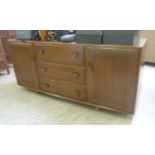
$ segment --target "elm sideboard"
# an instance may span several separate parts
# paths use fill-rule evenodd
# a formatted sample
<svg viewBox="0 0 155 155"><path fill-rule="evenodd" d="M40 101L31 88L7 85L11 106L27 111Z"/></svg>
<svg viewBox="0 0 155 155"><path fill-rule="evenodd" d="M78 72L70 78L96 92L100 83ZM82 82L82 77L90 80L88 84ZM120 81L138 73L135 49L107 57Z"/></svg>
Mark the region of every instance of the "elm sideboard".
<svg viewBox="0 0 155 155"><path fill-rule="evenodd" d="M144 40L136 44L131 46L127 45L102 45L86 44L68 43L52 42L30 41L23 41L9 40L8 42L12 57L15 72L17 81L18 84L27 88L47 94L79 103L90 105L98 108L102 108L120 112L133 113L135 109L137 92L139 75L141 66L143 61L143 54L142 50L145 44Z"/></svg>

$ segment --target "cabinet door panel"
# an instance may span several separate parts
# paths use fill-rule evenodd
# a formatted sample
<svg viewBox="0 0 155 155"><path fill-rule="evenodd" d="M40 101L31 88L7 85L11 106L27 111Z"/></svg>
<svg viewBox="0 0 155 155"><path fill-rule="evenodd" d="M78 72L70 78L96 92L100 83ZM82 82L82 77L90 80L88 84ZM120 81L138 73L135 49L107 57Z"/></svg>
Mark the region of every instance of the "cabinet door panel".
<svg viewBox="0 0 155 155"><path fill-rule="evenodd" d="M118 48L112 49L114 48L101 47L103 48L95 47L88 47L86 49L87 77L87 81L88 85L87 89L88 95L88 101L93 102L93 103L124 111L129 112L133 112L134 108L134 104L136 95L137 81L138 80L137 75L139 63L139 53L138 49L130 48Z"/></svg>
<svg viewBox="0 0 155 155"><path fill-rule="evenodd" d="M13 63L15 71L18 84L29 87L34 88L39 88L37 76L35 62L33 60L33 52L31 43L10 43L9 45L13 61Z"/></svg>

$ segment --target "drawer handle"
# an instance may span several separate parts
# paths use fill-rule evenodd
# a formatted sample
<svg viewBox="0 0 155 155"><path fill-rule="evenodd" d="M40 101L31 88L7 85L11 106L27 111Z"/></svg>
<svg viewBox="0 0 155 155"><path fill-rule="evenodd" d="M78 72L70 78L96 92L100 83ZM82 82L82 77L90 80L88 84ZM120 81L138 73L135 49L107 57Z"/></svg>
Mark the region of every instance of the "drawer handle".
<svg viewBox="0 0 155 155"><path fill-rule="evenodd" d="M42 73L43 72L46 72L47 70L47 68L43 68L45 67L41 68Z"/></svg>
<svg viewBox="0 0 155 155"><path fill-rule="evenodd" d="M42 49L40 51L39 49L39 54L42 55L46 52Z"/></svg>
<svg viewBox="0 0 155 155"><path fill-rule="evenodd" d="M49 88L50 86L50 84L46 83L43 84L47 87L45 88Z"/></svg>
<svg viewBox="0 0 155 155"><path fill-rule="evenodd" d="M88 63L87 66L90 71L93 71L93 65L90 63Z"/></svg>
<svg viewBox="0 0 155 155"><path fill-rule="evenodd" d="M74 93L78 96L80 96L81 92L80 90L74 90Z"/></svg>
<svg viewBox="0 0 155 155"><path fill-rule="evenodd" d="M73 58L78 58L79 57L79 53L77 52L72 52L71 55Z"/></svg>
<svg viewBox="0 0 155 155"><path fill-rule="evenodd" d="M75 78L79 78L80 77L80 73L76 72L74 72L72 73Z"/></svg>

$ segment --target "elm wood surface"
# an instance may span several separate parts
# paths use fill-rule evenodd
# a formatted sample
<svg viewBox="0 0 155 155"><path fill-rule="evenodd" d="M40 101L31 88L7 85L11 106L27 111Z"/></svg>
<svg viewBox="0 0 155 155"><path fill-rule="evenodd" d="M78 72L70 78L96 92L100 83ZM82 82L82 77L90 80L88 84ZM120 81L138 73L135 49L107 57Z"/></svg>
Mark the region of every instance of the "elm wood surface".
<svg viewBox="0 0 155 155"><path fill-rule="evenodd" d="M32 47L31 43L13 43L15 44L10 44L11 55L13 60L13 64L15 71L16 76L18 84L24 86L32 88L39 89L38 77L37 76L36 69L36 65L34 61L34 59Z"/></svg>
<svg viewBox="0 0 155 155"><path fill-rule="evenodd" d="M46 95L50 95L50 96L58 98L63 100L67 100L75 103L79 103L85 105L87 105L93 107L97 110L102 109L104 109L117 112L124 114L128 114L126 113L128 112L124 111L118 109L105 106L97 104L92 103L87 101L88 100L83 100L75 99L70 97L66 97L66 96L53 93L51 91L47 92L49 91L44 91L40 89L39 91L39 89L35 89L27 87L24 88L37 92L35 93L41 93Z"/></svg>
<svg viewBox="0 0 155 155"><path fill-rule="evenodd" d="M4 54L2 53L0 53L0 73L4 71L5 71L9 74L10 73L7 61Z"/></svg>
<svg viewBox="0 0 155 155"><path fill-rule="evenodd" d="M83 47L81 47L73 45L66 45L62 46L53 44L46 44L46 46L44 46L44 44L39 43L41 44L34 44L33 47L36 55L36 59L39 61L53 62L67 64L84 65L84 59L85 61L84 55L84 51Z"/></svg>
<svg viewBox="0 0 155 155"><path fill-rule="evenodd" d="M84 85L82 85L70 82L63 81L59 81L46 79L40 79L40 82L41 90L53 93L55 94L62 95L66 97L70 97L74 99L85 100L86 98L86 86Z"/></svg>
<svg viewBox="0 0 155 155"><path fill-rule="evenodd" d="M15 38L15 34L16 36L15 31L16 30L0 30L0 36L2 40L3 47L6 59L9 64L12 64L12 62L9 49L8 43L8 39L9 39L13 38L11 39Z"/></svg>
<svg viewBox="0 0 155 155"><path fill-rule="evenodd" d="M0 73L4 71L5 71L9 74L10 73L9 69L8 64L5 53L4 52L4 48L1 37L0 40Z"/></svg>
<svg viewBox="0 0 155 155"><path fill-rule="evenodd" d="M136 88L137 78L137 71L139 64L138 65L139 59L139 50L137 49L131 49L109 48L101 48L88 47L86 48L87 68L87 85L88 101L91 102L118 109L131 112L134 110L134 106L136 91L135 93Z"/></svg>
<svg viewBox="0 0 155 155"><path fill-rule="evenodd" d="M24 76L25 72L24 70L27 70L26 73L31 73L31 77L23 77L23 81L18 84L29 87L29 86L26 84L30 82L26 80L28 78L31 82L35 83L36 88L33 89L47 93L49 93L72 99L74 99L78 102L85 101L85 103L98 107L112 109L118 111L128 112L130 113L134 112L136 94L137 90L138 80L140 65L142 46L133 46L99 45L95 45L60 43L39 42L33 41L24 42L14 41L9 41L10 49L14 58L12 59L16 59L18 53L23 54L22 50L30 56L22 56L27 57L26 61L22 61L17 64L24 63L28 63L28 68L24 68L24 64L21 64L20 71L23 72L22 76ZM80 72L84 79L85 74L87 75L85 80L80 78L81 81L74 81L72 77L70 77L70 71ZM21 49L17 46L21 44L25 48L24 44L28 44L30 48L26 49ZM14 65L17 76L21 76L19 73L19 68L15 65ZM72 57L71 53L74 51L78 52L78 56ZM44 72L49 71L48 74ZM39 51L43 51L43 54ZM18 63L15 60L14 63ZM30 71L27 71L29 67ZM37 79L39 79L39 84L37 80ZM79 71L79 66L81 68ZM17 77L17 82L19 79Z"/></svg>
<svg viewBox="0 0 155 155"><path fill-rule="evenodd" d="M86 70L85 67L69 65L58 64L56 63L50 63L41 62L37 63L37 65L38 71L40 76L43 77L51 79L52 78L57 80L61 80L74 82L84 84L86 80L86 74L85 76L86 72L85 74Z"/></svg>

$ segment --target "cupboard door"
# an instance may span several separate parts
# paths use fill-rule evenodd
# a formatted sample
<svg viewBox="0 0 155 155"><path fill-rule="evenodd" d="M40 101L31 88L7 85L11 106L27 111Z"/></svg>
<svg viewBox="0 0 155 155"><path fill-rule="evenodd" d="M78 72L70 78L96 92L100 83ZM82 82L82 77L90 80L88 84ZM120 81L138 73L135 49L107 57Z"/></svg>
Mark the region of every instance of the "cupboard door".
<svg viewBox="0 0 155 155"><path fill-rule="evenodd" d="M34 61L33 52L31 43L9 43L9 45L11 53L12 59L13 59L13 63L15 71L18 84L24 86L32 88L39 88L39 86L37 76L36 69L36 65Z"/></svg>
<svg viewBox="0 0 155 155"><path fill-rule="evenodd" d="M87 84L88 101L96 104L115 109L127 112L133 112L134 110L134 104L135 102L138 77L139 65L139 60L140 55L139 54L139 50L135 48L119 48L119 47L114 49L110 47L87 47L86 49L86 53L87 75Z"/></svg>

